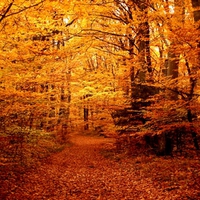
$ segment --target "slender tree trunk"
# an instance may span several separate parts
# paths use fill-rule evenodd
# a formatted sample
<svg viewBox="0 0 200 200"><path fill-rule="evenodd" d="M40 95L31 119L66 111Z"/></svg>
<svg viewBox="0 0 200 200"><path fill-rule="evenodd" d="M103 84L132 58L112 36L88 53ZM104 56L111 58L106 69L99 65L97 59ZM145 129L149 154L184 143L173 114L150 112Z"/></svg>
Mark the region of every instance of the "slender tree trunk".
<svg viewBox="0 0 200 200"><path fill-rule="evenodd" d="M200 20L200 0L192 0L192 5L194 9L195 9L193 13L194 17L194 21L197 22L199 22ZM200 67L200 50L199 49L198 55L197 62L197 66ZM197 44L198 50L200 47L200 41L198 41L198 46ZM200 32L200 26L199 24L198 29Z"/></svg>
<svg viewBox="0 0 200 200"><path fill-rule="evenodd" d="M171 76L172 79L174 79L178 78L178 72L179 58L179 54L178 54L174 52L173 51L173 46L175 45L171 44L169 48L170 49L168 54L167 63L167 76ZM172 85L175 86L174 88L167 93L168 97L172 100L176 100L178 99L178 95L176 91L176 86L176 82Z"/></svg>
<svg viewBox="0 0 200 200"><path fill-rule="evenodd" d="M89 114L89 110L85 105L84 110L84 124L85 122L84 126L84 130L89 130L88 118Z"/></svg>

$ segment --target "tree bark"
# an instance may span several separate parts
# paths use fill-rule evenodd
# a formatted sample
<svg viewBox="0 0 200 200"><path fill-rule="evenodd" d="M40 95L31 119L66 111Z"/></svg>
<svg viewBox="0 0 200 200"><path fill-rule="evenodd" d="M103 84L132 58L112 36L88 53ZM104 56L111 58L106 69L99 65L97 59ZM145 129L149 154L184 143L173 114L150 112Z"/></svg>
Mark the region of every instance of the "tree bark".
<svg viewBox="0 0 200 200"><path fill-rule="evenodd" d="M138 57L138 64L137 62L138 67L132 66L130 71L131 87L131 95L132 99L140 98L142 98L137 95L142 94L142 96L145 92L143 86L142 88L142 84L151 79L147 79L147 71L150 78L153 70L152 67L150 49L150 29L148 19L148 12L149 6L148 1L146 1L142 0L138 1L133 0L129 2L131 6L135 7L136 13L138 10L138 14L136 14L137 18L141 19L141 23L139 23L137 31L137 34L135 38L129 38L129 48L131 49L130 54L130 58L134 57L134 53L135 51ZM148 95L151 90L151 88L150 87L148 93ZM148 98L147 94L144 99ZM145 91L146 89L148 90L149 89L145 87Z"/></svg>
<svg viewBox="0 0 200 200"><path fill-rule="evenodd" d="M200 19L200 9L196 10L194 12L194 18L195 22L199 21ZM199 7L200 7L200 0L192 0L192 5L194 9L195 9Z"/></svg>

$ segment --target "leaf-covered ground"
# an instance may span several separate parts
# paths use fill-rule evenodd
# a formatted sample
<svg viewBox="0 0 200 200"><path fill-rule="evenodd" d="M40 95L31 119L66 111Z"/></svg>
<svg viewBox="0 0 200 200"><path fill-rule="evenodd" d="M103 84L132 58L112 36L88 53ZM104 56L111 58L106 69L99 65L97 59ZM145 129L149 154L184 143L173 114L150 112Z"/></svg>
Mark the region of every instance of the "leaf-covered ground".
<svg viewBox="0 0 200 200"><path fill-rule="evenodd" d="M55 154L43 162L41 166L30 170L1 182L0 195L0 200L42 200L46 199L53 200L66 200L70 199L79 200L137 200L141 199L166 200L174 199L181 200L196 200L200 199L200 162L198 159L180 158L164 158L153 156L140 156L131 158L120 154L116 154L113 150L114 145L112 139L84 136L76 134L72 136L73 145L67 147L61 152Z"/></svg>

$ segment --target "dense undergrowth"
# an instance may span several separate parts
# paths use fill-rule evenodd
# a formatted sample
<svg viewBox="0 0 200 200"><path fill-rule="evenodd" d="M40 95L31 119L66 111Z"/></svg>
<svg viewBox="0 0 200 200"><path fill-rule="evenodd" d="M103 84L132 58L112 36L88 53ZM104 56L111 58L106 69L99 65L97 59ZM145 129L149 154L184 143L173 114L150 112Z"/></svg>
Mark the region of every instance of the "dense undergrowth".
<svg viewBox="0 0 200 200"><path fill-rule="evenodd" d="M41 164L45 158L49 157L52 154L57 152L62 151L67 144L67 140L64 144L59 142L56 136L53 132L45 132L41 130L34 130L22 129L18 127L9 131L0 133L1 148L0 149L0 168L1 180L4 180L11 176L15 174L22 173L29 169L37 166Z"/></svg>

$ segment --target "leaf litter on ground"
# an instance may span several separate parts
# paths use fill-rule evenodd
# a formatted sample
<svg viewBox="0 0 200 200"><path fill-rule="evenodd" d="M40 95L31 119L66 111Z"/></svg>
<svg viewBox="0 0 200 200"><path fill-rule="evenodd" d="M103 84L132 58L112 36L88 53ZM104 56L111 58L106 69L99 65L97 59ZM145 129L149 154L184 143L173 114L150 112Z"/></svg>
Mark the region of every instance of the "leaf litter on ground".
<svg viewBox="0 0 200 200"><path fill-rule="evenodd" d="M68 146L62 151L54 154L44 161L41 165L36 168L29 170L17 177L17 176L5 180L1 183L0 196L2 200L24 200L28 199L33 200L45 199L54 200L69 200L73 199L92 200L121 200L125 199L130 200L149 199L172 200L179 199L187 200L191 199L196 200L200 199L200 159L177 157L159 157L151 155L149 156L142 155L134 156L128 156L122 153L116 153L113 139L79 135L75 133L71 138L73 145Z"/></svg>

